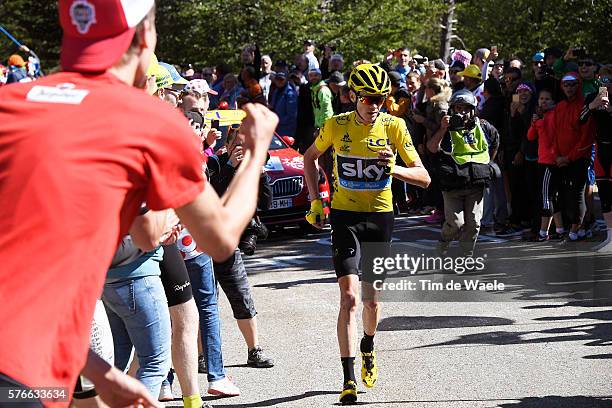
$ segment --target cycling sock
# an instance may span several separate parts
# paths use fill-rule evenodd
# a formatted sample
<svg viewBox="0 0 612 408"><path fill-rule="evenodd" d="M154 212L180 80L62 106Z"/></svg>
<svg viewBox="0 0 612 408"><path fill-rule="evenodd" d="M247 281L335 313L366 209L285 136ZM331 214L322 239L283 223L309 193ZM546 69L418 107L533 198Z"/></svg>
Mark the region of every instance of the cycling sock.
<svg viewBox="0 0 612 408"><path fill-rule="evenodd" d="M576 241L578 238L578 234L575 232L569 232L569 237L570 241Z"/></svg>
<svg viewBox="0 0 612 408"><path fill-rule="evenodd" d="M544 230L540 230L539 233L540 237L544 238L545 237L548 235L548 232Z"/></svg>
<svg viewBox="0 0 612 408"><path fill-rule="evenodd" d="M372 336L367 335L364 331L364 335L361 340L360 347L361 352L365 352L368 353L372 352L372 351L374 347L374 336Z"/></svg>
<svg viewBox="0 0 612 408"><path fill-rule="evenodd" d="M196 395L187 396L183 396L184 408L201 408L203 404L203 400L202 400L200 395L198 394L194 394Z"/></svg>
<svg viewBox="0 0 612 408"><path fill-rule="evenodd" d="M350 380L356 382L354 371L354 365L355 357L342 357L341 359L343 368L344 382L345 383Z"/></svg>
<svg viewBox="0 0 612 408"><path fill-rule="evenodd" d="M563 227L559 228L557 226L556 231L557 234L561 234L565 233L565 229Z"/></svg>
<svg viewBox="0 0 612 408"><path fill-rule="evenodd" d="M584 238L586 236L586 232L584 228L583 230L582 228L578 230L577 235L580 238Z"/></svg>

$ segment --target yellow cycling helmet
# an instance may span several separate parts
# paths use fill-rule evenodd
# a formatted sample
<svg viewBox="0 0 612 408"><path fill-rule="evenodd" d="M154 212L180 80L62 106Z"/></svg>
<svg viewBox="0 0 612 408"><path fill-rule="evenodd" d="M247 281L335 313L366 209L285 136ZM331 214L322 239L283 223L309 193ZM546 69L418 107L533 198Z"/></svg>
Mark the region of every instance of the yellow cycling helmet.
<svg viewBox="0 0 612 408"><path fill-rule="evenodd" d="M378 65L372 64L361 64L354 68L349 77L348 85L350 89L354 90L357 94L386 95L390 93L390 80L387 72Z"/></svg>

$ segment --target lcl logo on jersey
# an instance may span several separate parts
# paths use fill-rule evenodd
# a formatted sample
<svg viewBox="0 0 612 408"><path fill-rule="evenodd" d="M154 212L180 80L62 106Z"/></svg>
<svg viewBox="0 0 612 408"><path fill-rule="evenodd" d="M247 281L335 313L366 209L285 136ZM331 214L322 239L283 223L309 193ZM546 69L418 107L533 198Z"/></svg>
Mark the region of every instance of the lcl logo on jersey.
<svg viewBox="0 0 612 408"><path fill-rule="evenodd" d="M390 186L391 179L383 167L377 164L378 158L368 158L338 155L336 155L339 182L342 187L353 190L382 190Z"/></svg>
<svg viewBox="0 0 612 408"><path fill-rule="evenodd" d="M384 147L388 145L391 145L391 141L388 139L376 139L368 138L367 141L368 145L372 147Z"/></svg>

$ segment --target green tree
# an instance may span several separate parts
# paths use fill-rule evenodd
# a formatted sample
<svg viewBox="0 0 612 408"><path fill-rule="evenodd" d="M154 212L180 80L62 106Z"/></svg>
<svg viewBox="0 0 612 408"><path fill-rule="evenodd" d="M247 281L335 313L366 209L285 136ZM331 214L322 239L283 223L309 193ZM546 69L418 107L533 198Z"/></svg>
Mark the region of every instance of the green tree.
<svg viewBox="0 0 612 408"><path fill-rule="evenodd" d="M485 0L465 0L458 3L457 11L458 23L455 28L456 32L464 41L469 51L498 44L500 55L505 57L516 56L525 61L529 61L533 53L550 46L557 46L563 49L575 46L585 46L598 61L610 60L609 40L605 34L612 27L611 0L517 0L511 1Z"/></svg>

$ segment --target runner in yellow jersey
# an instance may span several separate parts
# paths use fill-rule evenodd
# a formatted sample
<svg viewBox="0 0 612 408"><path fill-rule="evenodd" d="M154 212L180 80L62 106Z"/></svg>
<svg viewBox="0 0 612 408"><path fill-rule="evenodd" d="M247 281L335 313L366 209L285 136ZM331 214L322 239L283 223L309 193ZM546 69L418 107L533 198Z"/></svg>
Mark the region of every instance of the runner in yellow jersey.
<svg viewBox="0 0 612 408"><path fill-rule="evenodd" d="M355 111L330 118L325 122L312 146L306 152L304 158L304 168L306 180L311 197L311 209L306 219L315 226L320 228L324 219L321 200L318 195L316 159L331 146L334 153L334 191L331 214L333 260L341 294L337 328L338 340L344 374L344 383L340 398L340 403L353 403L358 399L354 371L356 328L356 313L358 294L360 251L362 242L390 242L394 221L391 186L392 177L425 188L431 181L413 146L410 135L403 120L380 111L391 88L388 74L380 66L372 64L362 64L355 67L349 77L350 97L358 104ZM360 344L362 359L362 380L366 387L373 388L378 376L373 341L380 315L380 307L377 294L371 283L364 282L362 287L364 303L363 314L364 335ZM395 153L399 154L408 167L395 165Z"/></svg>

